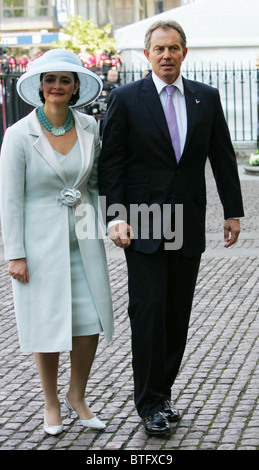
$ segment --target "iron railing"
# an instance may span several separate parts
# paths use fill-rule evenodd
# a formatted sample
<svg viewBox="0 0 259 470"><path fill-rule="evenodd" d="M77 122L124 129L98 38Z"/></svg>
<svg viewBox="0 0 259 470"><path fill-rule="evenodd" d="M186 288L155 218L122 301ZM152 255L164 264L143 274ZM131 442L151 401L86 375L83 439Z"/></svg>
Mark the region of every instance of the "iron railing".
<svg viewBox="0 0 259 470"><path fill-rule="evenodd" d="M219 90L224 111L228 124L233 142L258 142L258 125L259 81L259 67L248 65L244 66L242 65L210 66L205 68L202 64L199 67L195 64L191 67L187 65L182 69L183 76L193 80L197 80L215 87ZM19 77L24 70L14 65L8 67L5 65L0 72L0 144L6 128L30 112L32 108L21 100L17 94L16 89L16 83ZM124 70L119 72L119 83L124 84L142 78L143 74L142 70Z"/></svg>
<svg viewBox="0 0 259 470"><path fill-rule="evenodd" d="M181 70L184 77L202 82L217 88L220 93L223 108L230 131L232 140L236 142L241 141L247 142L250 141L254 142L258 140L257 130L259 110L258 111L259 95L259 68L250 64L243 66L241 63L238 67L234 62L232 65L210 65L205 68L202 63L198 66L195 62L191 67L186 63ZM133 71L125 71L121 73L122 83L127 83L142 77L142 71L131 70Z"/></svg>

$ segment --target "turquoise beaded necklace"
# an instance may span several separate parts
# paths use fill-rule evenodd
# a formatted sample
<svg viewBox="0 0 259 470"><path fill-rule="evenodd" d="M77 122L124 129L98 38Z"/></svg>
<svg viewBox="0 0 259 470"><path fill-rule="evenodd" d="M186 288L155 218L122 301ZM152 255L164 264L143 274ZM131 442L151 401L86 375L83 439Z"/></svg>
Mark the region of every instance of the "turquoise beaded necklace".
<svg viewBox="0 0 259 470"><path fill-rule="evenodd" d="M71 129L73 124L73 116L71 111L68 107L68 115L66 120L62 126L60 127L56 127L51 125L51 124L48 120L44 112L44 105L37 110L39 118L42 124L45 128L47 130L53 134L55 136L59 136L63 135Z"/></svg>

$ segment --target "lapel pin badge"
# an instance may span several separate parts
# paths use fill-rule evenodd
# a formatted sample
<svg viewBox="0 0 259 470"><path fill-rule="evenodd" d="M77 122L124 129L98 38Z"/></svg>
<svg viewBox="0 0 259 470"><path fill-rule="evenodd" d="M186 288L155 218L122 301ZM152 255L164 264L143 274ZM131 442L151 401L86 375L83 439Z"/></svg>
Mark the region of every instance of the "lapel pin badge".
<svg viewBox="0 0 259 470"><path fill-rule="evenodd" d="M199 104L200 102L200 101L196 99L196 104Z"/></svg>

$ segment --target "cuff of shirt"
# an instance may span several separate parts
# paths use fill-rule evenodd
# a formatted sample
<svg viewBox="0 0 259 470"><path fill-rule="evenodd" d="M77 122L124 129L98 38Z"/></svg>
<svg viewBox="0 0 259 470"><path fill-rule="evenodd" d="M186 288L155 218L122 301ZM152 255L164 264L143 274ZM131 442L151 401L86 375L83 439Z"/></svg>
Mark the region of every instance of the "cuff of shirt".
<svg viewBox="0 0 259 470"><path fill-rule="evenodd" d="M108 223L108 229L113 226L119 223L126 222L122 220L116 220L118 219L111 221Z"/></svg>

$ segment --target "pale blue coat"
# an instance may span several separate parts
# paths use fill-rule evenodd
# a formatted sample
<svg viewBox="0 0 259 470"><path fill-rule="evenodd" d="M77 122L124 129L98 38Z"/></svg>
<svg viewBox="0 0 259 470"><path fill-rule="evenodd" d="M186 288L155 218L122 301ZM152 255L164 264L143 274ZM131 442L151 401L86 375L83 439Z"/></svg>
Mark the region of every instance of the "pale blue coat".
<svg viewBox="0 0 259 470"><path fill-rule="evenodd" d="M56 352L72 349L72 328L69 232L68 206L57 202L62 190L68 187L63 169L42 129L35 111L8 128L5 135L1 153L1 221L6 260L26 257L30 281L23 284L16 280L12 281L13 285L14 303L21 349L24 352ZM103 328L107 343L111 342L113 331L113 316L109 278L104 246L100 233L93 236L93 227L97 226L98 191L97 186L97 162L100 148L97 124L93 117L72 110L74 116L76 129L82 156L82 168L73 187L81 192L80 203L73 207L76 222L79 229L79 244L86 273ZM86 228L91 228L90 239Z"/></svg>

